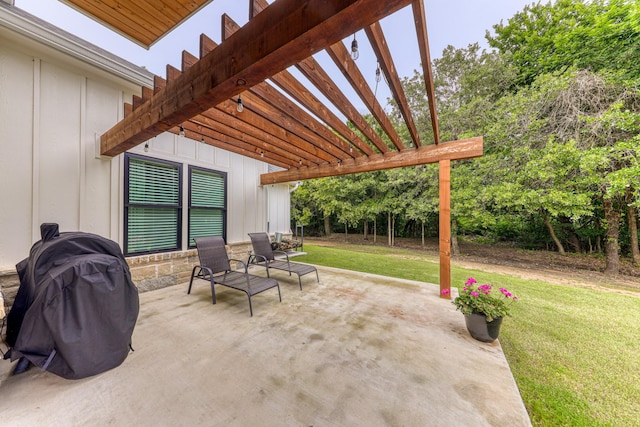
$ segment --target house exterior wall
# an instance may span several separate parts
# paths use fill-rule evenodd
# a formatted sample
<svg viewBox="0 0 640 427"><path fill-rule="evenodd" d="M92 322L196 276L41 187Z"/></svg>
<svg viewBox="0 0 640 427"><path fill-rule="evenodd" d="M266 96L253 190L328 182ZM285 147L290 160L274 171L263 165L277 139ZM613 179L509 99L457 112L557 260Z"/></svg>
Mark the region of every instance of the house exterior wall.
<svg viewBox="0 0 640 427"><path fill-rule="evenodd" d="M131 102L132 95L140 92L140 78L151 86L152 76L142 69L135 81L125 73L113 72L119 67L117 58L106 58L104 67L77 59L92 52L91 48L74 45L65 51L44 42L59 36L55 28L38 24L37 36L25 36L8 24L29 25L28 17L7 15L5 7L0 7L0 171L0 288L9 289L9 302L17 284L14 264L28 256L31 245L40 239L40 223L57 222L61 231L85 231L108 237L123 246L124 226L124 154L110 159L99 157L99 137L123 117L123 102ZM259 175L268 172L267 164L165 132L150 140L148 152L140 145L129 151L145 156L181 163L184 183L188 182L188 164L227 173L227 241L234 255L246 259L249 232L268 230L267 208L270 215L287 215L278 219L280 229L272 231L289 231L288 185L280 185L268 189L259 185ZM177 283L187 277L197 253L188 249L188 208L182 211L182 249L173 253L129 257L135 282L143 282L147 288ZM188 206L188 192L183 191L183 207ZM75 57L68 51L80 52Z"/></svg>

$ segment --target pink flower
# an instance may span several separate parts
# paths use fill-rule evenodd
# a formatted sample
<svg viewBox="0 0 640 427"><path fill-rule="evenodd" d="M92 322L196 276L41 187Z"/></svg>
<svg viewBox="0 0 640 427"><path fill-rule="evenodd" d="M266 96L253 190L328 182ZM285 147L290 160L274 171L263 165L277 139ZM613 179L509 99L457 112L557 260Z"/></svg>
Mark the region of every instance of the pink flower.
<svg viewBox="0 0 640 427"><path fill-rule="evenodd" d="M478 287L478 290L482 292L483 294L488 295L490 294L492 288L491 285L485 284Z"/></svg>
<svg viewBox="0 0 640 427"><path fill-rule="evenodd" d="M476 284L477 282L473 277L469 277L466 282L465 285L470 286Z"/></svg>
<svg viewBox="0 0 640 427"><path fill-rule="evenodd" d="M450 290L448 289L444 289L441 291L442 295L446 295L450 294Z"/></svg>
<svg viewBox="0 0 640 427"><path fill-rule="evenodd" d="M471 291L473 292L470 292L470 296L471 295L475 297L478 297L479 295L479 293L475 291Z"/></svg>

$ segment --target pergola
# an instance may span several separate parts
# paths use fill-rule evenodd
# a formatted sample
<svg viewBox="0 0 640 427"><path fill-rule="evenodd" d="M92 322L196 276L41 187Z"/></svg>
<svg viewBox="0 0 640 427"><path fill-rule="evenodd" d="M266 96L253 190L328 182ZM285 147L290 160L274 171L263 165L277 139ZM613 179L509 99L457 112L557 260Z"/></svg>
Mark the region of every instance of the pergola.
<svg viewBox="0 0 640 427"><path fill-rule="evenodd" d="M226 15L222 17L222 42L218 44L204 34L200 36L200 50L197 56L183 50L181 71L167 64L166 77L155 76L153 88L141 87L141 95L125 106L123 119L101 136L101 155L115 156L163 132L181 133L192 139L280 167L279 171L260 175L262 185L434 163L439 163L440 226L440 290L450 290L450 161L483 156L483 137L445 142L440 141L423 0L277 0L269 5L266 0L249 0L249 22L241 28ZM149 1L125 0L96 2L89 0L62 0L147 47L212 0ZM421 141L379 21L408 5L412 7L434 137L433 141ZM403 141L360 71L342 40L361 29L365 31L412 140ZM386 142L359 112L312 55L324 49L353 88L390 142ZM289 71L294 66L332 105L325 105ZM352 127L336 116L336 109L345 116Z"/></svg>

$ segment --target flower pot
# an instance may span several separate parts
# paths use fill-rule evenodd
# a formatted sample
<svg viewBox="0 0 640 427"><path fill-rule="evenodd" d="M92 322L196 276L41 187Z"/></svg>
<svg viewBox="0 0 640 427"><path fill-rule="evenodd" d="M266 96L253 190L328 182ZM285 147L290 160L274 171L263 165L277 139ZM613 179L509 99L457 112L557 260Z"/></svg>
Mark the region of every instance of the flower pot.
<svg viewBox="0 0 640 427"><path fill-rule="evenodd" d="M473 338L480 341L488 343L495 341L498 337L500 328L502 322L502 318L494 318L492 322L487 322L485 315L480 313L473 313L465 316L465 321L467 329Z"/></svg>

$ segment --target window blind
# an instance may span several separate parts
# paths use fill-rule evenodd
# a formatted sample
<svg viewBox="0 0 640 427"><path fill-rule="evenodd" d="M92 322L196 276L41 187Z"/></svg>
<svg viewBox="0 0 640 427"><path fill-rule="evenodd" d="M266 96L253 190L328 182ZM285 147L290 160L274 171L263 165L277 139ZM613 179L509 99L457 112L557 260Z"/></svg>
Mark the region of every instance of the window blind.
<svg viewBox="0 0 640 427"><path fill-rule="evenodd" d="M189 237L189 246L192 247L195 245L194 237L219 236L225 237L226 187L226 175L221 173L194 168L190 168L190 182Z"/></svg>
<svg viewBox="0 0 640 427"><path fill-rule="evenodd" d="M125 250L127 254L162 251L179 248L180 224L180 165L128 156L127 180L128 186L126 205L126 246Z"/></svg>

